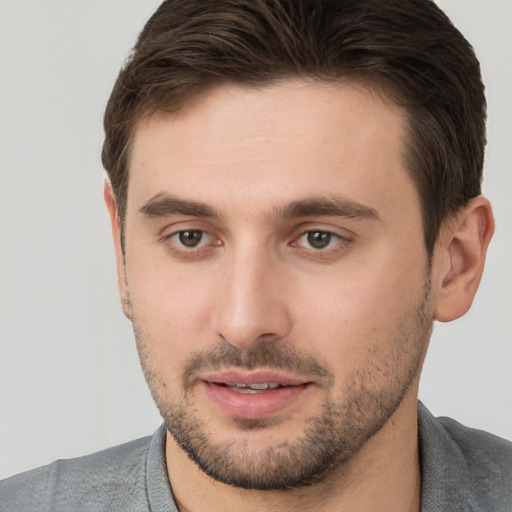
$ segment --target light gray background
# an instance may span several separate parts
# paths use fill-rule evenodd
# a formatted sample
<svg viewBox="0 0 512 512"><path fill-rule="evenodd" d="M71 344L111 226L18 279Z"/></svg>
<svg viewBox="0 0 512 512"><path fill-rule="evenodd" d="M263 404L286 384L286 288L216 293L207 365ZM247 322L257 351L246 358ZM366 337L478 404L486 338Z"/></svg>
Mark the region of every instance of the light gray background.
<svg viewBox="0 0 512 512"><path fill-rule="evenodd" d="M0 0L0 478L59 459L84 454L154 432L160 421L139 367L130 326L121 314L117 295L114 260L106 214L102 202L103 173L99 157L102 140L102 113L117 72L143 24L160 2L153 0ZM475 47L481 59L488 92L490 124L486 171L485 192L494 204L497 226L481 288L470 314L453 324L436 326L423 377L421 397L436 414L448 414L468 424L512 439L512 200L512 60L512 2L508 0L442 0L442 6Z"/></svg>

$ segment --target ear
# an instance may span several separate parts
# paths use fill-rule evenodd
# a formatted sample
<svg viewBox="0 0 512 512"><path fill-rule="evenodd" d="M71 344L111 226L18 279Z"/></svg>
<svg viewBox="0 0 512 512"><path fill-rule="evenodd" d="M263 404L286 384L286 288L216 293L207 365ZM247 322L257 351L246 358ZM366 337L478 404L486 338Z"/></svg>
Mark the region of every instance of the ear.
<svg viewBox="0 0 512 512"><path fill-rule="evenodd" d="M115 198L111 184L109 180L105 180L104 189L104 199L110 218L116 257L118 284L121 300L123 312L128 319L131 319L131 310L127 282L125 260L121 234L121 221L119 217Z"/></svg>
<svg viewBox="0 0 512 512"><path fill-rule="evenodd" d="M472 303L482 276L487 249L494 231L494 221L490 202L481 195L469 201L468 205L442 228L436 248L433 275L437 281L432 285L436 286L437 296L435 312L435 319L442 322L450 321L460 317L468 311Z"/></svg>

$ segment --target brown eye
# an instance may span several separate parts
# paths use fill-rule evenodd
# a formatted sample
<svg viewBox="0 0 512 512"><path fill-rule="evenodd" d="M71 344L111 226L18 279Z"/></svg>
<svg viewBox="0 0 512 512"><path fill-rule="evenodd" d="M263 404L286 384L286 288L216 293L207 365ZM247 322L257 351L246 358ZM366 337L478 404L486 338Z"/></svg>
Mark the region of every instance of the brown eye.
<svg viewBox="0 0 512 512"><path fill-rule="evenodd" d="M333 237L331 233L319 231L314 231L307 233L307 241L310 246L315 249L323 249L329 246Z"/></svg>
<svg viewBox="0 0 512 512"><path fill-rule="evenodd" d="M320 251L332 248L344 242L344 238L338 234L327 231L317 230L312 230L303 233L297 240L296 244L301 247L316 251Z"/></svg>
<svg viewBox="0 0 512 512"><path fill-rule="evenodd" d="M182 246L190 248L194 248L199 246L203 240L204 236L204 232L199 230L189 230L185 231L177 232L177 238Z"/></svg>

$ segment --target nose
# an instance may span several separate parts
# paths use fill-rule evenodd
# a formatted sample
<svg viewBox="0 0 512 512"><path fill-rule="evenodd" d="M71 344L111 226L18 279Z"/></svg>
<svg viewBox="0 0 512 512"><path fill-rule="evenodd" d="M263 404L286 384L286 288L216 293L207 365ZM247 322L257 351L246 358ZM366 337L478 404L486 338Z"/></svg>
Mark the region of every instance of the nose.
<svg viewBox="0 0 512 512"><path fill-rule="evenodd" d="M247 250L244 255L241 250L226 260L221 276L213 320L213 329L216 335L238 348L248 348L256 341L263 338L270 340L283 339L289 332L291 328L291 318L282 268L266 253Z"/></svg>

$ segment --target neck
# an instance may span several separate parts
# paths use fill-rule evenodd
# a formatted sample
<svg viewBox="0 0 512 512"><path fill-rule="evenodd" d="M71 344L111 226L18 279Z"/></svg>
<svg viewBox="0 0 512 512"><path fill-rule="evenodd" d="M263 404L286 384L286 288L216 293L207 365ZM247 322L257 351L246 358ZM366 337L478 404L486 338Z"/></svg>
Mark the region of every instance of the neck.
<svg viewBox="0 0 512 512"><path fill-rule="evenodd" d="M278 512L291 511L298 512L314 510L318 512L343 511L373 511L377 509L381 512L420 512L421 480L417 434L417 394L411 388L402 403L381 430L374 435L344 467L339 468L320 483L307 487L286 491L261 491L240 489L217 482L204 473L192 462L169 434L167 434L166 452L168 472L175 501L180 512L225 512L234 511L261 512L271 510Z"/></svg>

